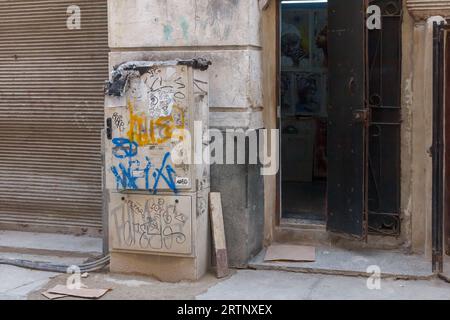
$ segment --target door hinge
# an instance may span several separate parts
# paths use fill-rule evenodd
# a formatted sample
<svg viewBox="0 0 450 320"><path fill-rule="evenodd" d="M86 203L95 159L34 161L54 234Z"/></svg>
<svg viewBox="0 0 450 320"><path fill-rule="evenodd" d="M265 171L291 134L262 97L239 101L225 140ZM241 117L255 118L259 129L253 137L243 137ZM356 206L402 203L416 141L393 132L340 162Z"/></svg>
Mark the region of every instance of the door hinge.
<svg viewBox="0 0 450 320"><path fill-rule="evenodd" d="M353 122L358 123L362 123L367 126L368 126L370 121L371 115L370 109L368 108L369 109L354 110L353 113Z"/></svg>
<svg viewBox="0 0 450 320"><path fill-rule="evenodd" d="M433 145L429 147L427 151L428 156L431 158L435 157L434 156L434 153L435 149L434 145Z"/></svg>
<svg viewBox="0 0 450 320"><path fill-rule="evenodd" d="M432 261L432 271L436 273L442 273L443 271L443 257L442 252L433 252Z"/></svg>
<svg viewBox="0 0 450 320"><path fill-rule="evenodd" d="M281 118L281 107L279 104L277 107L277 118Z"/></svg>

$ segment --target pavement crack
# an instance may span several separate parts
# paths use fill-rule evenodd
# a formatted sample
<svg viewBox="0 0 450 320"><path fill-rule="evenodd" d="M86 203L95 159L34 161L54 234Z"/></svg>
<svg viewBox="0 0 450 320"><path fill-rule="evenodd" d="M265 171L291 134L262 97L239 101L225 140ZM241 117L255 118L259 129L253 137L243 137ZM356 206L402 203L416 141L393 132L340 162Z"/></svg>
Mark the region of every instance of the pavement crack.
<svg viewBox="0 0 450 320"><path fill-rule="evenodd" d="M9 289L3 292L5 293L6 293L6 294L11 292L12 291L19 289L23 287L25 287L34 283L39 282L46 280L45 278L41 278L43 279L38 279L30 281L13 288ZM46 279L49 280L51 279Z"/></svg>
<svg viewBox="0 0 450 320"><path fill-rule="evenodd" d="M308 292L305 298L305 300L312 300L312 296L313 292L318 286L319 284L323 279L324 278L320 277L319 278L315 280L308 290Z"/></svg>

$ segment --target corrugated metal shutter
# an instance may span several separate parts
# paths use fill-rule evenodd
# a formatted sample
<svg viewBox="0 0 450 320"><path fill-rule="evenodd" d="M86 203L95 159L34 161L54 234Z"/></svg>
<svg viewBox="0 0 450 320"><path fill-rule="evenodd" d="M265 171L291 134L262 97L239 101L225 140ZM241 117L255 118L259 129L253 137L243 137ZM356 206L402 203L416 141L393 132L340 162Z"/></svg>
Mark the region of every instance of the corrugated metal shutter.
<svg viewBox="0 0 450 320"><path fill-rule="evenodd" d="M101 130L103 126L103 84L108 74L107 1L80 0L12 1L0 0L0 228L27 228L33 230L80 232L101 232L102 197L101 182ZM75 4L81 8L81 29L69 30L66 24L68 16L67 7Z"/></svg>

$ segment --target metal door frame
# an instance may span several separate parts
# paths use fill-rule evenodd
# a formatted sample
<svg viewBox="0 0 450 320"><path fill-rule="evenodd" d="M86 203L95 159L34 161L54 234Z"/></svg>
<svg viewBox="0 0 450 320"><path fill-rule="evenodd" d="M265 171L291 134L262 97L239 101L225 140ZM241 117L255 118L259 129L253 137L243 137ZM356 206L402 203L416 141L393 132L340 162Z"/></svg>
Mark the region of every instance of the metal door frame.
<svg viewBox="0 0 450 320"><path fill-rule="evenodd" d="M450 29L443 21L439 23L433 22L433 143L431 148L432 162L433 169L432 170L432 270L436 273L443 272L444 238L444 190L446 181L444 179L445 170L444 165L444 156L445 152L444 135L445 126L444 113L444 95L445 67L444 52L446 48L445 41L445 37Z"/></svg>

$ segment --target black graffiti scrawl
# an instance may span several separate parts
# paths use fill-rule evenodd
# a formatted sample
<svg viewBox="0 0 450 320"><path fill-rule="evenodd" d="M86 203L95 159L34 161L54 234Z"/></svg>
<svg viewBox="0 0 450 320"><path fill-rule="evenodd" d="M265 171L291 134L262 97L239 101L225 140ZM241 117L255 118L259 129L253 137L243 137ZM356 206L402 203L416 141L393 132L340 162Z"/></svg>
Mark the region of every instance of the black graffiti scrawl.
<svg viewBox="0 0 450 320"><path fill-rule="evenodd" d="M143 196L134 195L123 199L122 203L112 213L112 227L115 233L114 242L114 248L117 249L156 252L179 253L185 254L191 252L191 233L190 196L181 197L167 196L154 197L150 198Z"/></svg>

